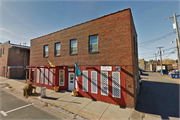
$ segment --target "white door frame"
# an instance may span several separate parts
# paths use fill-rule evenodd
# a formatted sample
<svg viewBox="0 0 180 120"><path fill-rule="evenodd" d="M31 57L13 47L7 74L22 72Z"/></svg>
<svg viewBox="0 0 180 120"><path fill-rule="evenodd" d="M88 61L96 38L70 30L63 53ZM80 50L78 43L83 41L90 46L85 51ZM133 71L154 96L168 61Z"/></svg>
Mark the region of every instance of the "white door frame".
<svg viewBox="0 0 180 120"><path fill-rule="evenodd" d="M74 88L75 84L74 81L75 83L75 73L71 72L69 72L68 75L68 90L74 90L75 86ZM71 88L70 83L70 76L72 73L74 78L73 83L73 88Z"/></svg>

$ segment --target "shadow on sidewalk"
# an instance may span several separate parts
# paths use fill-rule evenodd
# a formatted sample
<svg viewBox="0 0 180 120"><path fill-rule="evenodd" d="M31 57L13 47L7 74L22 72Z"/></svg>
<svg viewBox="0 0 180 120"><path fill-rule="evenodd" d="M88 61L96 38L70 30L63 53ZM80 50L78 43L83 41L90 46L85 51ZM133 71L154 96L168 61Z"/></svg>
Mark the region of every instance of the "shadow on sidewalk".
<svg viewBox="0 0 180 120"><path fill-rule="evenodd" d="M45 99L56 100L60 98L48 97L43 97L43 99Z"/></svg>
<svg viewBox="0 0 180 120"><path fill-rule="evenodd" d="M62 100L57 100L60 98L50 97L43 97L43 99L56 100L56 101L67 102L79 104L82 104L79 102L68 101Z"/></svg>
<svg viewBox="0 0 180 120"><path fill-rule="evenodd" d="M32 93L31 97L32 96L36 96L36 97L41 95L41 93Z"/></svg>
<svg viewBox="0 0 180 120"><path fill-rule="evenodd" d="M179 99L180 101L179 94L179 84L168 83L158 82L146 81L142 81L142 84L139 93L136 108L136 110L142 112L152 114L160 115L162 118L163 119L169 119L169 117L180 117L179 112Z"/></svg>

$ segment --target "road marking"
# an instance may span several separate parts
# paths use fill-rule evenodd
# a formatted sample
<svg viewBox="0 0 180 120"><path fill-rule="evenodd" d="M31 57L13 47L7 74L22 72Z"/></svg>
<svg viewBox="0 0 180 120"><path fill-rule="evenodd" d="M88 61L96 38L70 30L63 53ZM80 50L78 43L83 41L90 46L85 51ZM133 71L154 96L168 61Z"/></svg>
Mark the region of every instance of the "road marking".
<svg viewBox="0 0 180 120"><path fill-rule="evenodd" d="M12 110L10 110L6 112L2 111L0 111L3 116L7 116L7 113L9 113L23 108L26 107L33 105L35 103L31 103L33 104L30 104L16 108Z"/></svg>
<svg viewBox="0 0 180 120"><path fill-rule="evenodd" d="M2 114L4 115L2 116L7 116L7 115L4 111L0 111L1 113Z"/></svg>

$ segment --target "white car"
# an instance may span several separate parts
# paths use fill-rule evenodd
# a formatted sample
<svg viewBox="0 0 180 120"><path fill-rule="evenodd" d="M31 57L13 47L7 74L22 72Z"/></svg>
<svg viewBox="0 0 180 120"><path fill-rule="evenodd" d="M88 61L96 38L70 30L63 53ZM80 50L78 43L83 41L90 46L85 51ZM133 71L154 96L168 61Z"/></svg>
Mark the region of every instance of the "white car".
<svg viewBox="0 0 180 120"><path fill-rule="evenodd" d="M169 76L171 74L179 74L179 70L174 70L171 72L169 72Z"/></svg>

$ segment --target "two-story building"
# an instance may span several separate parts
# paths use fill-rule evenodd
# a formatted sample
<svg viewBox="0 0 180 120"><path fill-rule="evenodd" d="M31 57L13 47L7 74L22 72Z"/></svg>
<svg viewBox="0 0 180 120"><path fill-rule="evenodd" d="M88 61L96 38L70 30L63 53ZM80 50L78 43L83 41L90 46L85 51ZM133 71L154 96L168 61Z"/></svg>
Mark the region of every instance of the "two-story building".
<svg viewBox="0 0 180 120"><path fill-rule="evenodd" d="M138 59L137 38L137 34L135 28L132 15L130 8L124 10L109 14L74 26L52 33L36 38L31 40L30 65L28 68L30 68L30 80L33 75L34 77L35 83L37 86L41 86L46 87L50 89L54 89L54 86L59 86L61 90L70 90L77 89L80 96L82 96L98 100L129 107L135 107L139 86ZM75 77L75 61L76 61L82 73L76 80ZM48 60L56 66L57 67L50 67Z"/></svg>
<svg viewBox="0 0 180 120"><path fill-rule="evenodd" d="M24 78L26 75L26 66L30 65L29 64L30 56L30 47L21 45L13 44L9 41L2 44L0 44L0 76L1 76L9 78Z"/></svg>

